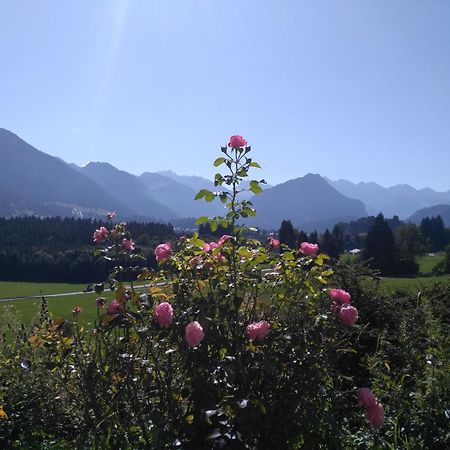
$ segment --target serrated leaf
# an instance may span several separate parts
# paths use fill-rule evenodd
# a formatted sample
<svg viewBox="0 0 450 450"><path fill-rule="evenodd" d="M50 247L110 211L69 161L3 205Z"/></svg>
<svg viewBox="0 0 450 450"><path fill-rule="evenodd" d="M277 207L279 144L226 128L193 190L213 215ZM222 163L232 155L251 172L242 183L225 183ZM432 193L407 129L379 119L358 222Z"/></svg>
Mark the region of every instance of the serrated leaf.
<svg viewBox="0 0 450 450"><path fill-rule="evenodd" d="M254 194L258 194L262 192L263 191L261 187L259 186L259 182L254 180L253 179L250 183L250 191L254 193Z"/></svg>
<svg viewBox="0 0 450 450"><path fill-rule="evenodd" d="M210 195L211 193L212 192L206 189L202 189L195 195L194 199L197 200L202 198L206 196L209 192Z"/></svg>
<svg viewBox="0 0 450 450"><path fill-rule="evenodd" d="M218 158L214 161L213 165L216 167L220 166L225 160L225 158L224 157L220 157Z"/></svg>
<svg viewBox="0 0 450 450"><path fill-rule="evenodd" d="M206 216L202 216L198 218L195 223L196 223L197 227L198 226L206 222L208 222L209 218Z"/></svg>

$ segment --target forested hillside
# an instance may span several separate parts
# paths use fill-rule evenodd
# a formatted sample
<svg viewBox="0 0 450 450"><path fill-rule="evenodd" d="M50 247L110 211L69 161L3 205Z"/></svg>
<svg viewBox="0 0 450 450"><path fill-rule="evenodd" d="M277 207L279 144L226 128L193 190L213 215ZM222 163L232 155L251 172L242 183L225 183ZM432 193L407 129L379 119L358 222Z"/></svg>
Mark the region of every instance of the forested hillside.
<svg viewBox="0 0 450 450"><path fill-rule="evenodd" d="M93 282L104 278L110 268L107 262L98 260L93 253L95 248L92 239L92 231L101 226L108 226L107 223L85 219L21 217L8 219L0 218L0 279L7 281ZM155 266L154 255L149 251L157 243L168 239L174 235L173 226L156 223L146 223L130 222L128 228L146 258L149 266Z"/></svg>

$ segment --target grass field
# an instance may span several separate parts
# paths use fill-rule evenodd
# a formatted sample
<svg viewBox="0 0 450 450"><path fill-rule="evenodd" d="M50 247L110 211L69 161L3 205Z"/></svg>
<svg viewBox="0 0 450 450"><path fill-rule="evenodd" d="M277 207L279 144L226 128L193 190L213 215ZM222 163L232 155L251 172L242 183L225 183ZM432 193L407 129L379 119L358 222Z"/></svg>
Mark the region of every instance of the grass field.
<svg viewBox="0 0 450 450"><path fill-rule="evenodd" d="M97 316L97 307L94 302L97 296L94 292L89 292L78 295L74 295L62 297L46 297L50 313L55 317L61 317L68 318L72 317L72 309L76 306L81 306L82 310L78 318L87 323L92 323ZM86 284L37 283L19 282L0 282L0 298L7 298L21 296L43 295L76 292L79 292L86 288ZM0 330L3 330L8 323L16 326L21 323L30 324L38 316L40 309L41 299L23 299L4 302L0 303ZM113 298L113 293L106 292L101 295L108 298Z"/></svg>
<svg viewBox="0 0 450 450"><path fill-rule="evenodd" d="M450 283L450 275L442 275L440 276L428 276L421 277L405 278L383 277L379 282L379 289L385 292L394 291L400 289L405 289L409 291L418 291L422 290L427 287L430 287L437 283Z"/></svg>
<svg viewBox="0 0 450 450"><path fill-rule="evenodd" d="M0 282L0 298L7 298L23 296L44 295L75 292L79 292L86 288L86 284L41 283L19 282ZM76 306L81 306L82 310L79 319L87 323L92 323L97 316L97 308L95 304L96 294L92 292L83 294L56 298L47 297L49 311L56 317L68 318L72 316L72 309ZM30 324L39 314L41 299L24 299L0 303L0 330L4 329L7 323L17 325L21 323ZM378 288L384 292L388 292L403 289L419 291L436 283L450 283L450 275L436 276L421 276L409 278L393 278L383 277L378 283ZM433 256L424 256L419 259L420 273L430 273L433 267L445 257L438 254ZM112 298L113 293L107 292L103 295L108 298ZM366 284L373 283L368 278ZM355 258L350 255L352 262Z"/></svg>
<svg viewBox="0 0 450 450"><path fill-rule="evenodd" d="M431 273L434 267L439 263L444 260L445 256L443 253L439 253L441 254L429 255L423 256L419 258L419 271L422 273Z"/></svg>

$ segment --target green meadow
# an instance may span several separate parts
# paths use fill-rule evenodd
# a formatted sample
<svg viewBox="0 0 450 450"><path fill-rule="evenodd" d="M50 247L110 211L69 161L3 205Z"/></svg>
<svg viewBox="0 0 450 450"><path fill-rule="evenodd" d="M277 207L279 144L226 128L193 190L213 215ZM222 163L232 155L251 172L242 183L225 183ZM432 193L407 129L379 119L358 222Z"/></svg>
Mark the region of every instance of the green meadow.
<svg viewBox="0 0 450 450"><path fill-rule="evenodd" d="M450 275L431 276L432 268L445 257L439 254L432 256L427 255L419 258L420 274L430 274L407 278L383 277L376 281L366 280L367 284L376 283L379 289L386 293L398 290L418 291L438 283L450 283ZM87 323L92 323L97 316L97 308L94 302L97 296L93 291L76 295L57 297L46 297L50 313L55 317L61 317L68 318L72 316L72 309L78 305L82 308L79 319ZM79 292L86 288L86 284L42 283L18 282L0 282L0 298L8 298L24 296L46 296L52 294ZM41 302L40 298L32 299L19 299L0 303L0 331L8 323L16 325L23 323L28 325L38 316ZM111 299L114 294L105 291L104 296Z"/></svg>

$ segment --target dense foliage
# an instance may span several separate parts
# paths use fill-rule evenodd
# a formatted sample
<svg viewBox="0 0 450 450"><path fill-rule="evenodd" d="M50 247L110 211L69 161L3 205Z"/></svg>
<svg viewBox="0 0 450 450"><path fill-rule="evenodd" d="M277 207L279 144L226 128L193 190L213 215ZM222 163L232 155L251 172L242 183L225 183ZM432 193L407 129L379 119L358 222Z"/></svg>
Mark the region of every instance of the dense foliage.
<svg viewBox="0 0 450 450"><path fill-rule="evenodd" d="M329 259L314 242L302 242L298 249L291 249L274 237L263 243L247 236L242 220L255 214L250 201L239 201L240 183L257 164L250 156L250 148L241 136L233 136L213 165L227 168L226 174L216 174L216 185L228 184L230 192L199 191L198 197L211 201L218 197L228 209L225 217L199 218L213 233L221 226L232 231L213 242L203 241L198 234L158 245L154 251L160 270L149 270L136 248L129 228L124 224L101 226L94 233L99 255L112 261L128 260L131 268L116 264L107 281L114 287L115 299L109 302L98 296L98 318L93 330L83 326L79 309L74 308L72 322L50 318L44 300L40 320L31 329L19 328L16 340L0 342L0 443L5 447L16 448L231 449L289 449L448 448L447 424L449 387L447 372L448 356L449 287L436 288L411 299L406 293L390 297L380 296L375 289L360 286L361 273L356 266L329 266ZM144 293L122 283L124 271L140 283L149 283ZM251 180L249 190L258 194L262 180ZM102 295L102 285L97 285L97 294Z"/></svg>

